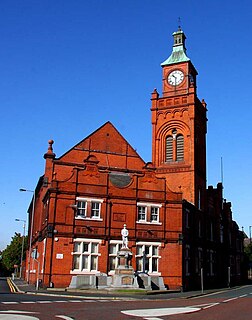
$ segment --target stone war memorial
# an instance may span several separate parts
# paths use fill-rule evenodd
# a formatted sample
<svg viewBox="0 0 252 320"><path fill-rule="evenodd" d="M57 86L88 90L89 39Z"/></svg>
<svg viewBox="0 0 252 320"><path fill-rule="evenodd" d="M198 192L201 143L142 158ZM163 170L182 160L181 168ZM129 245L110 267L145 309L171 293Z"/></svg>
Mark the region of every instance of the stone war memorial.
<svg viewBox="0 0 252 320"><path fill-rule="evenodd" d="M166 290L163 281L162 277L152 277L147 274L146 270L143 269L142 272L135 272L131 264L132 259L133 255L131 250L128 247L128 238L129 232L125 223L121 231L122 241L122 246L117 253L118 265L113 276L108 276L105 274L95 275L97 276L90 275L74 276L70 284L69 289L86 289L90 288L97 289L123 289L145 289L150 290L155 289L162 290Z"/></svg>

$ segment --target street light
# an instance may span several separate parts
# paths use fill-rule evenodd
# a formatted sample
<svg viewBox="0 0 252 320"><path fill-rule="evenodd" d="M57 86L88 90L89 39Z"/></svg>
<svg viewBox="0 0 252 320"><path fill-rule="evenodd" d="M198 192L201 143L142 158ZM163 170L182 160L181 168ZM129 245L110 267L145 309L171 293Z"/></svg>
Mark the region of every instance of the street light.
<svg viewBox="0 0 252 320"><path fill-rule="evenodd" d="M23 260L24 244L25 234L26 224L26 220L19 219L15 219L15 221L19 221L23 222L23 231L22 246L21 252L20 265L20 275L19 277L21 280L22 276L22 268Z"/></svg>
<svg viewBox="0 0 252 320"><path fill-rule="evenodd" d="M29 220L29 233L30 231L29 240L29 249L28 266L28 270L27 281L29 284L30 280L30 266L31 262L32 244L32 236L34 220L35 202L35 191L27 189L21 188L18 190L21 192L29 192L33 193L32 204L32 205L31 224Z"/></svg>

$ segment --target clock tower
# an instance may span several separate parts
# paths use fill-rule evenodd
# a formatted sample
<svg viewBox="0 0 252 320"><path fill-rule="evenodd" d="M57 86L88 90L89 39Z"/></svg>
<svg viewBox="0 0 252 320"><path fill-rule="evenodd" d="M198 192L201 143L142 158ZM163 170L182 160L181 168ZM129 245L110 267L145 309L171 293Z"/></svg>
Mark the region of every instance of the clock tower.
<svg viewBox="0 0 252 320"><path fill-rule="evenodd" d="M156 169L159 176L166 177L168 186L173 191L183 193L183 198L192 203L200 209L204 209L205 205L206 181L206 144L207 120L206 115L207 109L204 100L200 101L197 96L197 72L190 59L187 57L185 45L185 35L179 26L178 31L173 33L174 41L172 52L168 59L161 64L163 70L162 83L162 96L159 95L155 88L152 94L152 105L151 109L152 115L152 161Z"/></svg>

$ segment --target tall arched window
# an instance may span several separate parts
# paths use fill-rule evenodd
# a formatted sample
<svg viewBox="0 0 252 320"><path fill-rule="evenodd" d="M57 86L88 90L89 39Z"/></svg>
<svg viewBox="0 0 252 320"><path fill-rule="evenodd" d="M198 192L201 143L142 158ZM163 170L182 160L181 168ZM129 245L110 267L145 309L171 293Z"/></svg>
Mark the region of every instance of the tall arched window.
<svg viewBox="0 0 252 320"><path fill-rule="evenodd" d="M173 140L172 136L167 136L166 139L166 162L170 162L173 161Z"/></svg>
<svg viewBox="0 0 252 320"><path fill-rule="evenodd" d="M176 161L183 161L184 159L184 139L183 134L182 136L181 134L176 136Z"/></svg>
<svg viewBox="0 0 252 320"><path fill-rule="evenodd" d="M166 138L165 153L165 160L166 162L170 162L183 161L184 159L184 138L182 134L177 134L177 130L175 128L172 132L172 135L168 135Z"/></svg>

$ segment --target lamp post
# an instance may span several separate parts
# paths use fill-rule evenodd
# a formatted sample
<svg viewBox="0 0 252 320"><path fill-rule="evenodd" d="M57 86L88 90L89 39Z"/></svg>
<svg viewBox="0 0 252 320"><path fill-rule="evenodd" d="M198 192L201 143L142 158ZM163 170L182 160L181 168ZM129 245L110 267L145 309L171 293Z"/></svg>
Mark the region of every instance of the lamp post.
<svg viewBox="0 0 252 320"><path fill-rule="evenodd" d="M31 262L32 244L32 236L34 220L35 202L35 191L27 189L22 188L18 190L22 192L29 192L33 193L32 204L32 209L31 218L31 222L29 219L29 249L28 266L28 270L27 281L29 284L30 280L30 266Z"/></svg>
<svg viewBox="0 0 252 320"><path fill-rule="evenodd" d="M19 277L21 280L22 276L22 268L23 260L24 244L25 234L26 224L26 220L19 219L15 219L15 221L19 221L23 222L23 230L22 245L21 253L20 264L20 275Z"/></svg>

